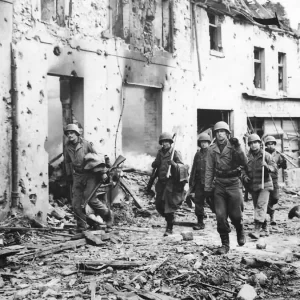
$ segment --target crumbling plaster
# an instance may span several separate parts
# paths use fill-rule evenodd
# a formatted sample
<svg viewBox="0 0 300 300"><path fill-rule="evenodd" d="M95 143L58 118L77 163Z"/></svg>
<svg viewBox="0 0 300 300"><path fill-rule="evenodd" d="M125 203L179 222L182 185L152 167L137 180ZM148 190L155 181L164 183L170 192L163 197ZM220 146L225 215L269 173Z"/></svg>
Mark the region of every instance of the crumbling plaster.
<svg viewBox="0 0 300 300"><path fill-rule="evenodd" d="M10 150L11 132L11 96L10 92L11 80L9 75L11 66L10 59L10 45L12 38L12 8L11 4L1 2L0 5L0 57L1 62L0 75L0 122L1 120L0 132L1 139L0 148L0 219L4 218L9 209L10 193L10 185L11 181L10 178L11 174L10 161L11 154Z"/></svg>
<svg viewBox="0 0 300 300"><path fill-rule="evenodd" d="M209 25L207 13L203 8L197 8L197 21L202 73L202 81L198 83L195 89L196 105L198 109L214 109L233 110L234 127L234 135L240 138L247 132L247 115L252 116L257 115L261 117L280 116L288 117L288 112L294 117L299 117L300 102L294 101L271 101L246 100L242 98L242 93L246 93L269 98L300 97L299 84L300 80L299 57L299 39L285 33L281 33L272 31L248 24L242 23L235 21L229 16L225 16L224 20L221 26L223 53L210 52ZM265 58L266 90L256 89L253 84L254 71L253 58L253 51L254 47L260 47L265 49ZM286 53L287 59L287 92L278 91L278 64L278 52L282 52ZM196 61L196 53L193 58ZM196 67L196 63L192 64Z"/></svg>
<svg viewBox="0 0 300 300"><path fill-rule="evenodd" d="M14 45L17 51L17 69L20 104L19 110L20 116L19 142L20 164L19 176L21 185L20 189L21 205L27 215L40 215L45 220L48 207L48 154L45 150L44 145L48 133L47 114L47 74L62 76L70 76L74 74L84 80L84 127L85 137L94 143L101 152L114 157L115 137L122 105L122 89L124 81L144 86L152 86L161 87L163 91L163 120L162 125L163 131L177 131L179 135L178 149L182 152L185 161L190 163L193 155L190 150L195 145L196 127L196 112L193 105L193 76L190 67L189 59L172 58L171 54L161 50L154 52L149 56L136 52L130 51L128 46L120 38L100 39L101 31L107 29L107 25L104 21L107 8L103 1L73 1L71 25L70 29L51 24L42 23L38 18L31 18L38 15L38 6L36 1L15 1L14 12L14 28L13 33ZM117 154L121 153L122 130L120 126L117 141ZM97 15L99 10L104 11L102 19ZM54 54L54 47L59 47L59 55ZM2 159L1 163L10 164L9 159ZM6 70L5 75L8 81L10 71ZM97 30L93 31L90 27L97 26ZM102 20L100 26L97 22L98 18ZM7 146L6 153L11 150ZM89 7L90 13L85 10Z"/></svg>
<svg viewBox="0 0 300 300"><path fill-rule="evenodd" d="M162 87L162 131L177 131L179 135L177 147L182 153L185 162L191 164L196 147L197 109L211 109L232 110L233 128L235 135L241 138L246 131L246 111L250 110L258 103L268 111L278 110L278 105L282 111L294 110L298 103L285 103L270 107L263 102L243 100L242 93L259 93L253 87L253 46L265 47L267 56L266 73L268 73L266 95L278 96L275 85L277 73L275 66L277 59L276 53L285 48L289 59L298 62L291 65L288 61L288 75L291 67L292 78L289 78L287 95L297 94L297 87L299 59L299 45L296 39L275 33L276 40L266 31L258 30L255 26L236 23L229 17L225 17L222 27L222 38L224 57L218 57L210 54L209 47L208 18L204 9L197 8L197 16L202 74L202 81L199 80L195 47L189 38L194 36L191 19L191 8L188 1L173 0L174 17L172 25L174 29L174 54L158 49L145 54L135 51L120 38L101 38L103 32L109 30L109 15L108 0L82 1L73 1L69 11L69 1L60 0L64 5L66 27L60 27L55 24L40 22L40 0L23 0L14 2L14 23L13 38L18 54L17 58L20 101L20 173L25 193L21 193L21 202L26 213L35 215L41 210L45 221L48 203L48 155L44 148L44 143L47 137L47 74L62 76L77 76L84 79L84 127L85 137L93 142L104 153L114 158L115 148L115 136L122 106L122 92L123 82L145 86ZM4 76L1 82L8 92L10 84L9 74L10 62L8 41L6 46L0 49L6 53L7 70L0 70ZM8 156L0 162L6 168L10 167L9 157L10 149L7 143L1 146ZM122 127L119 127L116 153L121 154L121 141ZM1 132L5 132L8 141L10 128L1 127ZM2 109L0 113L1 120L10 115ZM37 194L36 202L30 201L29 194ZM1 182L5 190L9 184L9 177L6 182ZM54 47L59 47L59 53L53 54ZM8 174L1 169L3 176Z"/></svg>

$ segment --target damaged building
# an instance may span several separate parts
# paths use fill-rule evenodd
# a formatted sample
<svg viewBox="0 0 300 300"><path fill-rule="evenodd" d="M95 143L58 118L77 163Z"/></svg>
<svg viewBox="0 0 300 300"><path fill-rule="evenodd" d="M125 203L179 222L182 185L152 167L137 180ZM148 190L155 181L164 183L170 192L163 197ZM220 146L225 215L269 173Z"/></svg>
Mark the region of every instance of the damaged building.
<svg viewBox="0 0 300 300"><path fill-rule="evenodd" d="M18 0L0 0L0 31L1 83L0 132L2 137L0 167L1 176L0 189L0 218L5 218L12 204L24 210L25 214L38 216L45 221L47 213L49 194L49 163L58 157L57 164L63 160L63 128L70 123L78 124L84 136L113 159L119 154L123 154L132 165L141 157L146 162L144 168L149 170L151 158L157 151L159 134L163 131L178 132L177 148L181 151L184 160L190 165L197 146L197 134L209 130L215 122L223 120L229 123L234 136L242 140L248 132L256 132L261 136L267 133L275 135L281 150L288 154L297 166L299 155L300 97L300 72L299 35L284 22L279 26L266 26L256 23L253 18L269 18L274 16L274 12L259 5L256 1L228 0L224 1L152 0Z"/></svg>

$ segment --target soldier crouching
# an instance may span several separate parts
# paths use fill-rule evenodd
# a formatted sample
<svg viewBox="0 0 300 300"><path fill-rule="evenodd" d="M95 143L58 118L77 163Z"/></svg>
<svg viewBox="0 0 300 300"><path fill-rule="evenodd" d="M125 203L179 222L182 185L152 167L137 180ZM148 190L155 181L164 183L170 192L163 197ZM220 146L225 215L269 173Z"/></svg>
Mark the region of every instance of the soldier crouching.
<svg viewBox="0 0 300 300"><path fill-rule="evenodd" d="M174 214L184 200L184 187L188 180L188 166L184 165L179 151L174 150L174 155L172 160L171 158L173 149L171 146L173 143L173 139L171 134L165 132L160 135L159 140L159 144L163 147L158 152L155 160L152 164L152 168L157 168L158 179L155 186L156 196L155 202L156 208L160 215L164 217L167 223L166 230L163 236L167 236L173 233ZM169 166L171 166L171 170L169 178L167 176Z"/></svg>

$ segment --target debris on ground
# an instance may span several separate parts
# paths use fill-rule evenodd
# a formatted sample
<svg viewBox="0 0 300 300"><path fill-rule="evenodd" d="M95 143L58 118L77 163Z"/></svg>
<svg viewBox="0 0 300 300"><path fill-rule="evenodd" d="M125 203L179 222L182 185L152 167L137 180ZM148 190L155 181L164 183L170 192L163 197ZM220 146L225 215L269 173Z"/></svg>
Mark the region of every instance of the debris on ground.
<svg viewBox="0 0 300 300"><path fill-rule="evenodd" d="M19 216L10 217L0 224L0 298L4 300L19 299L150 299L170 300L175 299L246 299L299 299L300 267L299 234L300 224L297 218L289 220L288 212L300 200L291 193L287 193L282 188L276 216L277 225L270 228L270 236L261 238L257 241L248 240L244 247L237 246L235 229L230 234L230 250L227 255L215 256L213 249L221 244L217 231L215 215L206 207L205 230L193 231L192 227L196 222L194 211L184 203L176 213L176 221L173 235L164 238L165 221L155 210L154 196L145 191L149 176L129 171L125 176L127 187L142 206L138 208L131 194L124 190L124 198L112 205L115 216L115 224L109 232L103 227L98 230L91 230L75 234L70 231L76 227L71 205L63 198L51 200L47 224L42 224L38 218L33 220ZM246 202L244 211L246 232L251 232L253 228L253 206L251 202ZM262 245L257 249L256 244Z"/></svg>

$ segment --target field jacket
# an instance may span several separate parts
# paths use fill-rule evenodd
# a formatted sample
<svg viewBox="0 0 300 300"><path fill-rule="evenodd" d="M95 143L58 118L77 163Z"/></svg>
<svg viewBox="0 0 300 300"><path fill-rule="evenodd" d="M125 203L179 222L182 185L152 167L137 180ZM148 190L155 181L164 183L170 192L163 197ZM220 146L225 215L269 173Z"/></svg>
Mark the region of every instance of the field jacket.
<svg viewBox="0 0 300 300"><path fill-rule="evenodd" d="M248 162L246 167L242 171L242 182L248 176L250 179L250 183L246 184L250 191L258 191L262 189L262 167L263 151L260 149L256 155L250 150L248 154ZM271 155L267 152L265 152L265 161L268 165L268 170L269 171L265 170L264 175L264 188L266 189L273 190L274 187L272 182L271 173L277 173L277 166L274 160Z"/></svg>

